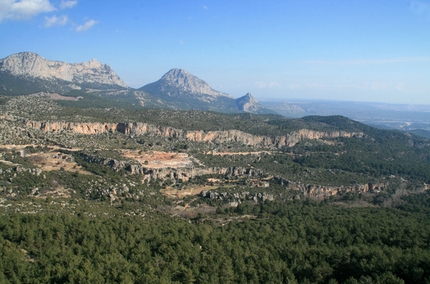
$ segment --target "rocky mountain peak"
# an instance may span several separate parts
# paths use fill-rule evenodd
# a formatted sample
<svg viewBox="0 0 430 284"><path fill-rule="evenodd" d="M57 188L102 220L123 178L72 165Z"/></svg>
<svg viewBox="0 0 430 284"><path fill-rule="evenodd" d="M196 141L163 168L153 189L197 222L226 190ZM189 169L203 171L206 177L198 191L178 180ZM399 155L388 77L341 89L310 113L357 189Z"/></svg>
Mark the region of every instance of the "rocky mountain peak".
<svg viewBox="0 0 430 284"><path fill-rule="evenodd" d="M165 73L159 81L155 82L161 85L167 85L170 87L176 88L179 92L183 92L187 93L208 95L214 97L222 96L231 97L230 95L220 92L213 90L209 85L209 84L195 76L183 69L175 68Z"/></svg>
<svg viewBox="0 0 430 284"><path fill-rule="evenodd" d="M257 100L249 93L245 94L247 95L241 97L236 100L236 104L239 109L239 110L252 113L269 113L271 112L259 104Z"/></svg>
<svg viewBox="0 0 430 284"><path fill-rule="evenodd" d="M246 95L237 99L237 104L240 110L248 112L255 112L259 108L261 107L255 99L250 93L247 93Z"/></svg>
<svg viewBox="0 0 430 284"><path fill-rule="evenodd" d="M252 93L247 93L244 97L244 98L255 101L256 103L256 100L254 98L251 94Z"/></svg>
<svg viewBox="0 0 430 284"><path fill-rule="evenodd" d="M0 60L0 71L9 73L15 76L19 76L40 78L46 80L55 79L59 79L77 84L113 85L127 88L126 84L116 75L109 65L103 64L95 59L82 63L74 63L70 64L65 62L48 60L33 52L22 52L7 57Z"/></svg>
<svg viewBox="0 0 430 284"><path fill-rule="evenodd" d="M196 76L194 76L188 72L186 70L177 68L174 68L170 70L165 74L163 75L161 79L164 80L173 80L179 78L194 77ZM197 76L196 78L198 79Z"/></svg>
<svg viewBox="0 0 430 284"><path fill-rule="evenodd" d="M99 61L95 59L91 59L90 61L82 63L82 65L88 66L90 68L111 68L108 65L104 64Z"/></svg>

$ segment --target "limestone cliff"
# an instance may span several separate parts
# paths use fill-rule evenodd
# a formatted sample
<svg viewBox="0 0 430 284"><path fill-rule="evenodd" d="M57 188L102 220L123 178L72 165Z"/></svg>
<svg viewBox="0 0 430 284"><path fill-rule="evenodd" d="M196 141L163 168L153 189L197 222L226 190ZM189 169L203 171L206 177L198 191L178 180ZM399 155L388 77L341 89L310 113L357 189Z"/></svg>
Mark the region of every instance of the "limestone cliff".
<svg viewBox="0 0 430 284"><path fill-rule="evenodd" d="M281 177L275 177L274 180L284 186L289 190L293 190L301 192L305 196L310 197L316 199L323 199L340 194L349 193L362 193L382 191L386 190L389 185L389 182L368 183L364 184L360 184L344 186L329 186L310 184L306 184L299 182L295 182L285 179Z"/></svg>
<svg viewBox="0 0 430 284"><path fill-rule="evenodd" d="M47 132L59 131L63 130L81 134L99 134L109 132L118 132L129 135L137 136L147 134L182 139L194 142L200 142L223 143L233 142L256 147L274 148L291 147L301 141L308 139L319 139L363 137L364 133L358 132L334 131L317 131L305 129L289 132L284 135L272 136L274 137L254 135L237 130L212 131L194 130L183 130L170 127L164 127L144 123L89 123L57 122L24 121L27 127L35 128Z"/></svg>
<svg viewBox="0 0 430 284"><path fill-rule="evenodd" d="M78 85L83 84L112 85L127 88L126 84L116 75L109 65L100 63L98 60L93 59L88 62L71 64L59 61L52 61L44 58L35 53L29 52L23 52L21 53L15 54L0 60L0 71L9 73L16 76L22 76L40 78L48 80L51 79L58 79L73 83Z"/></svg>

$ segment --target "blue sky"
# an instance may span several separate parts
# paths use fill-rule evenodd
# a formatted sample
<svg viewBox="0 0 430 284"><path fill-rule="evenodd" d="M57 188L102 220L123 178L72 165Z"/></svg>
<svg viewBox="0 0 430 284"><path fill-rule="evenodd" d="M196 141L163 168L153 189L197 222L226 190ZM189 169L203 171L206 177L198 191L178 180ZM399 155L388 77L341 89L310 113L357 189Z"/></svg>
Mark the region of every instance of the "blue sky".
<svg viewBox="0 0 430 284"><path fill-rule="evenodd" d="M48 59L76 63L87 61L93 58L110 65L119 76L131 87L139 87L157 80L171 68L182 68L209 83L215 89L239 97L249 92L260 100L296 98L422 104L430 104L430 0L299 0L269 0L264 1L224 0L203 1L199 0L122 1L66 0L0 0L0 58L23 51L33 51Z"/></svg>

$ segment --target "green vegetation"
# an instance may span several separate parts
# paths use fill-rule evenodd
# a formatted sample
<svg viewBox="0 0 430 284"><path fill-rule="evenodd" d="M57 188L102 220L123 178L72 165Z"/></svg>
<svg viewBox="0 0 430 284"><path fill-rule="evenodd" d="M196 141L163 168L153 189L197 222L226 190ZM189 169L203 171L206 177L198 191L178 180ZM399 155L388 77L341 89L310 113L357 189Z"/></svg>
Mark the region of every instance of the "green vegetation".
<svg viewBox="0 0 430 284"><path fill-rule="evenodd" d="M430 183L430 149L428 140L400 132L379 130L339 116L325 117L314 116L301 119L287 119L274 115L226 114L198 111L173 111L158 109L144 109L111 107L111 103L93 94L79 101L58 103L39 97L0 98L0 111L7 117L0 124L0 283L314 283L430 283L430 199L426 183ZM167 126L184 130L237 130L256 135L265 135L272 138L303 129L325 132L340 131L361 134L350 138L301 139L292 147L254 147L238 141L192 142L174 135L159 136L156 131L142 135L126 134L115 131L96 134L79 134L66 130L44 132L25 124L29 120L44 122L145 122L162 128ZM137 155L164 152L163 159L174 159L179 152L188 155L187 166L175 167L175 163L159 168L149 168L149 164L163 165L161 161L146 161L141 164L130 156L124 157L119 150L126 150ZM79 96L79 91L68 95Z"/></svg>
<svg viewBox="0 0 430 284"><path fill-rule="evenodd" d="M63 203L62 209L51 210L59 203L42 204L48 213L25 214L11 213L0 216L0 276L3 283L31 282L36 283L89 283L283 283L425 283L430 280L430 251L428 239L430 227L428 215L409 213L395 209L366 208L349 209L320 204L294 202L289 204L270 203L258 206L239 206L236 211L245 214L258 214L256 219L229 222L222 227L200 217L191 223L181 219L150 213L144 216L126 216L138 209L132 204L117 207L81 205Z"/></svg>

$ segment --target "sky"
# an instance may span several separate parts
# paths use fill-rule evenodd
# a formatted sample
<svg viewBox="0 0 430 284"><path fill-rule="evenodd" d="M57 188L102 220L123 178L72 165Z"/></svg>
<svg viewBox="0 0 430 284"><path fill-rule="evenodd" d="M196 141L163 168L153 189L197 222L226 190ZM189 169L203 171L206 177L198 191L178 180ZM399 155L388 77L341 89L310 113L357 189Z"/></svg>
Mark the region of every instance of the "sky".
<svg viewBox="0 0 430 284"><path fill-rule="evenodd" d="M214 89L231 95L236 98L250 93L259 100L290 99L309 99L378 102L410 104L430 104L430 0L203 0L112 1L73 0L0 0L0 59L22 51L35 52L46 59L74 63L79 63L95 59L107 64L131 87L137 88L157 80L172 68L181 68L204 80Z"/></svg>

